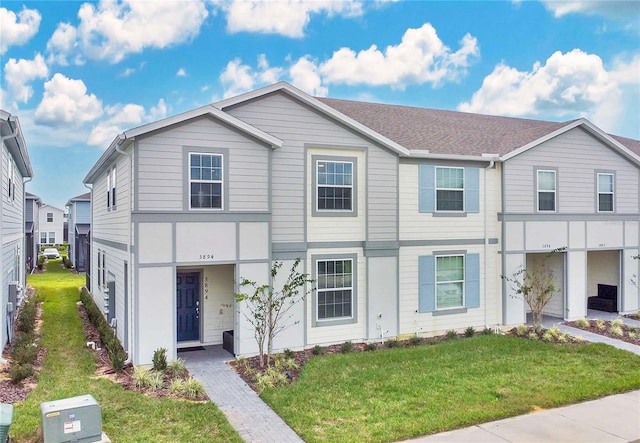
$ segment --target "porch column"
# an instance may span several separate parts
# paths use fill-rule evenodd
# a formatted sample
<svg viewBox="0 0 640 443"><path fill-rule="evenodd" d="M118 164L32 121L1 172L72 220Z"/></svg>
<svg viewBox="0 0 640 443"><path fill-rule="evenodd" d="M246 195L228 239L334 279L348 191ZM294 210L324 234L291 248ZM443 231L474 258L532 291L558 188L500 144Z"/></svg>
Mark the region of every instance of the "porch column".
<svg viewBox="0 0 640 443"><path fill-rule="evenodd" d="M570 321L586 317L587 313L587 276L586 272L587 268L587 251L568 251L566 255L566 289L565 312L564 319Z"/></svg>

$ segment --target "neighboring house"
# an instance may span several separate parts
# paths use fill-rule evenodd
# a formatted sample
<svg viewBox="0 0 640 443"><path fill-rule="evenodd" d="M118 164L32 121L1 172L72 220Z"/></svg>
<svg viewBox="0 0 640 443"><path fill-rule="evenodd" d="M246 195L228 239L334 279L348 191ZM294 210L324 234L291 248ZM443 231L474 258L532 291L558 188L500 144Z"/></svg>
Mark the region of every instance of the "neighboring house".
<svg viewBox="0 0 640 443"><path fill-rule="evenodd" d="M563 286L573 275L585 282L580 293L577 285L563 287L563 308L554 303L547 313L570 319L584 314L593 282L610 282L611 269L575 259L583 256L601 263L618 254L620 313L638 310L638 289L627 282L639 264L630 258L638 253L640 141L610 137L586 120L556 123L311 97L286 83L280 83L124 132L116 138L83 180L92 186L91 290L135 364L150 364L154 350L165 347L172 358L179 348L222 343L224 331L233 331L234 352L241 356L258 352L244 303L234 302L240 278L271 284L270 267L273 260L283 260L283 274L296 258L317 282L317 290L294 308L289 327L276 339L275 349L300 348L339 342L382 340L388 337L437 334L448 330L521 323L525 320L526 306L512 295L500 276L561 245L569 247L557 269ZM613 198L615 211L596 210L595 200L605 205ZM613 197L605 189L612 170L615 182ZM611 238L602 239L607 224L616 225ZM556 188L543 173L556 170ZM572 154L575 159L573 175L564 159ZM548 209L552 191L556 193L554 212ZM287 276L279 275L275 287ZM539 198L542 208L532 206ZM582 309L564 309L578 304Z"/></svg>
<svg viewBox="0 0 640 443"><path fill-rule="evenodd" d="M0 244L0 282L1 286L0 323L0 347L2 348L12 339L11 335L13 328L12 324L24 291L26 274L25 269L25 196L24 188L25 180L33 177L33 173L23 134L18 118L3 110L0 110L0 134L2 139L1 174L1 187L0 224L2 240Z"/></svg>
<svg viewBox="0 0 640 443"><path fill-rule="evenodd" d="M40 208L39 215L39 223L40 231L39 244L42 245L46 244L55 245L62 244L64 240L64 232L65 214L63 210L47 204L43 204Z"/></svg>
<svg viewBox="0 0 640 443"><path fill-rule="evenodd" d="M85 193L69 200L66 205L68 209L68 220L69 258L75 269L79 272L85 272L86 260L88 250L88 246L91 216L91 193Z"/></svg>
<svg viewBox="0 0 640 443"><path fill-rule="evenodd" d="M38 249L39 237L39 212L42 202L38 196L25 192L25 262L28 270L32 269L36 266L39 253Z"/></svg>

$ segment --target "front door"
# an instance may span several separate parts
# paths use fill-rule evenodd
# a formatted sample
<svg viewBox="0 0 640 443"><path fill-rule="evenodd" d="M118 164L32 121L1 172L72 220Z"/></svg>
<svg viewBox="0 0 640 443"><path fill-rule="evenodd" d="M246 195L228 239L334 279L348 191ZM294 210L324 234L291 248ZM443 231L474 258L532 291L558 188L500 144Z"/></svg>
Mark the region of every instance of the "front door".
<svg viewBox="0 0 640 443"><path fill-rule="evenodd" d="M177 342L199 340L200 336L200 324L199 320L200 308L200 274L197 272L179 272L177 275Z"/></svg>

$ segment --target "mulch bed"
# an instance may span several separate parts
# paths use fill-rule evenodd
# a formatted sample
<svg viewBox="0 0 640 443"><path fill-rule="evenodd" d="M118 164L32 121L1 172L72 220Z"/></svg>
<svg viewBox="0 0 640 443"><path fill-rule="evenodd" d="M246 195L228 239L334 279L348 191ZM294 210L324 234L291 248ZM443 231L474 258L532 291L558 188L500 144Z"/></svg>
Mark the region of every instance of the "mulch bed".
<svg viewBox="0 0 640 443"><path fill-rule="evenodd" d="M636 328L625 325L621 326L624 336L618 336L612 335L609 331L611 325L611 321L604 321L605 329L601 329L597 328L595 320L589 320L589 327L581 327L576 324L576 322L567 322L566 324L569 326L586 331L618 340L624 341L635 345L640 346L640 328ZM633 338L629 337L629 332L633 331L635 331L636 336Z"/></svg>
<svg viewBox="0 0 640 443"><path fill-rule="evenodd" d="M46 353L45 348L40 348L39 352L33 365L34 371L33 375L25 379L20 384L14 384L10 379L9 374L11 345L7 345L2 353L2 357L7 363L3 364L0 370L0 403L14 403L25 400L27 396L37 385L37 376L41 369ZM39 342L40 337L39 330L40 332L42 312L41 304L38 304L36 312L36 338ZM36 292L32 287L27 287L27 297L31 296ZM12 337L15 337L17 333L17 322L14 321Z"/></svg>

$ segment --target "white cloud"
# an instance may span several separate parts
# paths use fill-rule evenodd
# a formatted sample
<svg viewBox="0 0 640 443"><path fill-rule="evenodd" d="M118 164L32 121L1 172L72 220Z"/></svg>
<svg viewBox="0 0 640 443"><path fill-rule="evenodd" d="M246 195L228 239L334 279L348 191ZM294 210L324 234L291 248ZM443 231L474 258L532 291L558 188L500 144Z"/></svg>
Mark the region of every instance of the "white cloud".
<svg viewBox="0 0 640 443"><path fill-rule="evenodd" d="M185 69L183 68L181 68L177 71L176 76L179 77L187 77L187 73Z"/></svg>
<svg viewBox="0 0 640 443"><path fill-rule="evenodd" d="M627 19L630 17L637 17L640 12L640 3L636 0L543 0L543 3L547 9L553 12L555 17L561 17L568 14L577 13L592 15L600 15L611 18L618 19Z"/></svg>
<svg viewBox="0 0 640 443"><path fill-rule="evenodd" d="M87 144L95 146L101 146L105 148L117 135L130 128L139 126L147 122L156 120L166 117L167 109L164 99L160 99L157 105L151 108L148 114L143 106L136 104L118 104L111 106L105 106L105 113L108 117L93 127L87 139Z"/></svg>
<svg viewBox="0 0 640 443"><path fill-rule="evenodd" d="M265 54L259 54L257 61L257 68L255 71L248 65L242 63L241 59L237 58L229 62L220 76L220 81L225 91L224 96L225 98L243 93L252 90L258 85L270 84L278 81L282 75L283 69L276 67L270 67Z"/></svg>
<svg viewBox="0 0 640 443"><path fill-rule="evenodd" d="M26 104L33 95L33 89L28 83L38 78L46 78L48 75L48 69L43 57L38 53L33 60L27 60L23 59L17 60L11 57L4 66L4 73L8 88L7 92L13 100Z"/></svg>
<svg viewBox="0 0 640 443"><path fill-rule="evenodd" d="M227 22L227 30L232 33L243 32L256 32L268 34L277 34L298 39L303 36L305 27L309 23L312 14L325 14L329 16L338 15L348 17L359 16L363 14L363 2L348 0L340 1L336 0L316 1L300 0L274 1L257 0L225 0L216 2L226 14Z"/></svg>
<svg viewBox="0 0 640 443"><path fill-rule="evenodd" d="M586 117L604 129L609 131L616 127L619 116L622 109L621 102L623 96L621 88L627 82L638 84L637 69L640 64L640 59L636 56L631 62L619 64L615 70L608 71L599 56L576 49L564 54L558 51L551 55L543 64L536 62L531 71L523 72L501 63L484 80L481 88L473 94L471 101L459 104L458 111L515 116L566 118ZM635 80L633 72L634 68L636 73Z"/></svg>
<svg viewBox="0 0 640 443"><path fill-rule="evenodd" d="M455 81L465 74L467 68L479 53L477 39L467 33L460 42L461 48L454 53L441 41L432 25L426 22L422 27L415 29L411 28L406 31L398 45L386 47L384 51L379 50L376 45L357 53L349 48L342 48L334 53L332 57L320 66L320 70L326 83L363 84L378 86L385 85L402 88L410 84L419 84L430 83L435 86L447 81Z"/></svg>
<svg viewBox="0 0 640 443"><path fill-rule="evenodd" d="M312 95L319 96L326 96L328 93L328 88L322 84L322 78L319 72L318 65L310 57L306 56L301 58L290 67L289 74L293 85L306 92Z"/></svg>
<svg viewBox="0 0 640 443"><path fill-rule="evenodd" d="M35 113L35 123L40 124L54 126L65 124L74 126L78 126L84 123L93 121L103 115L102 102L93 94L87 94L87 89L83 81L68 78L57 72L52 79L44 83L44 96Z"/></svg>
<svg viewBox="0 0 640 443"><path fill-rule="evenodd" d="M38 31L41 20L41 15L37 10L24 7L18 14L3 7L0 10L0 28L2 28L2 37L0 40L0 55L3 54L12 46L22 45L28 42Z"/></svg>
<svg viewBox="0 0 640 443"><path fill-rule="evenodd" d="M79 60L74 50L78 49L87 58L117 63L129 54L142 52L146 48L164 48L187 41L197 36L208 13L203 1L147 1L123 0L122 2L102 1L97 4L83 3L78 12L80 24L75 28L69 24L60 24L47 46L53 60L66 61L69 56L74 55L77 64Z"/></svg>

